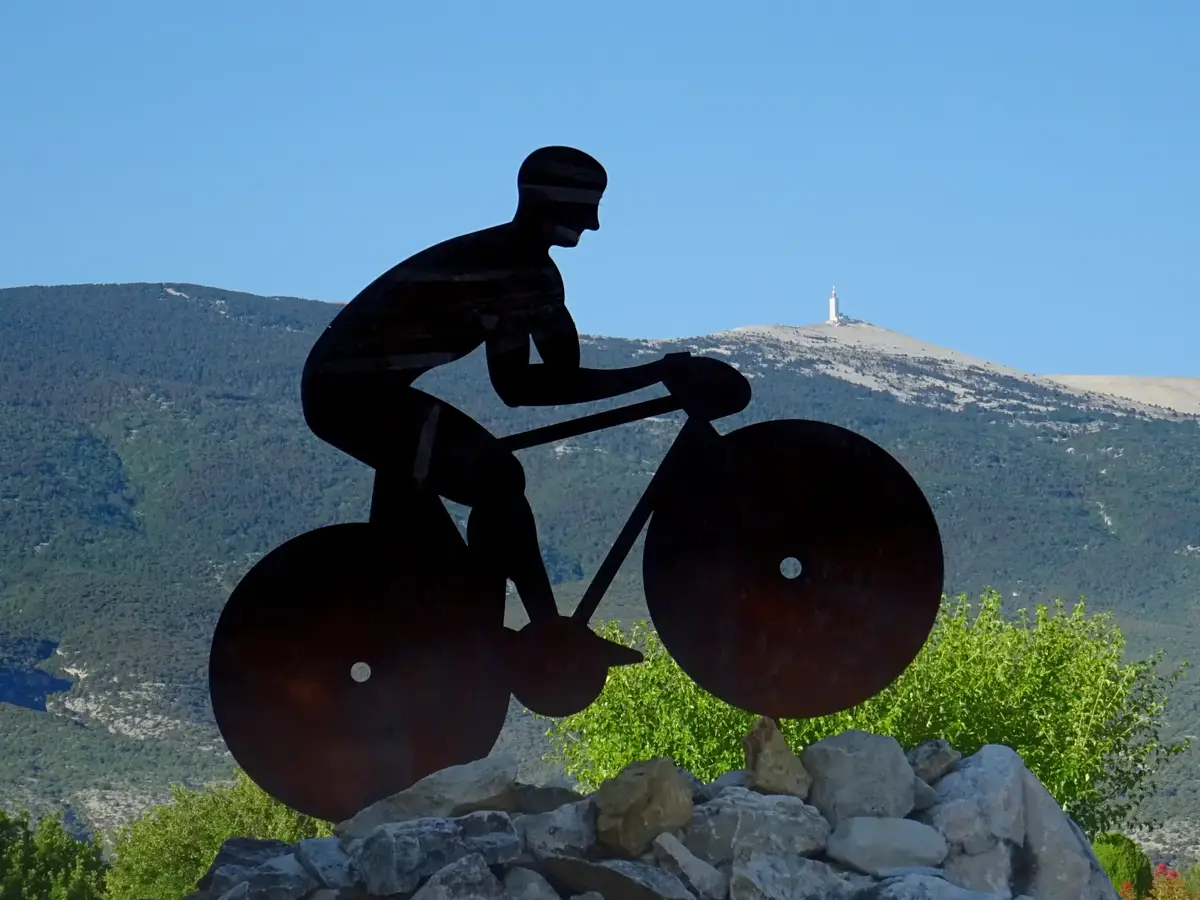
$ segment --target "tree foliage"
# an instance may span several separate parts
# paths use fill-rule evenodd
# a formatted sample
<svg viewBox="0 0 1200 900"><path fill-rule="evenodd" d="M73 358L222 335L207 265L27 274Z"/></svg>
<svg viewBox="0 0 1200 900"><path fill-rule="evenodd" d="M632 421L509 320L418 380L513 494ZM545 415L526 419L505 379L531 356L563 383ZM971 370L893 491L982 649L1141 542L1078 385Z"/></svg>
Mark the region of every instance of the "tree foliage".
<svg viewBox="0 0 1200 900"><path fill-rule="evenodd" d="M1111 832L1099 835L1092 844L1098 859L1115 888L1119 890L1127 883L1131 886L1137 900L1142 900L1149 892L1153 884L1153 872L1151 860L1134 841L1124 834Z"/></svg>
<svg viewBox="0 0 1200 900"><path fill-rule="evenodd" d="M906 750L930 738L945 738L966 756L987 744L1005 744L1016 750L1049 791L1090 837L1120 823L1151 824L1137 818L1138 806L1156 787L1154 773L1165 759L1185 751L1189 741L1165 744L1159 738L1168 682L1179 678L1187 663L1165 678L1157 673L1160 653L1145 662L1122 663L1123 638L1109 614L1087 615L1083 600L1068 612L1059 599L1052 610L1040 604L1032 618L1022 609L1011 622L1004 618L998 593L988 590L975 611L965 594L943 605L929 639L913 664L888 688L866 702L837 714L810 720L783 720L780 727L794 750L851 728L895 737ZM669 656L646 622L626 632L613 622L601 629L606 636L644 650L646 663L614 670L598 702L577 715L553 721L548 732L556 759L589 790L632 761L666 755L705 781L745 764L740 741L755 717L727 705L698 687Z"/></svg>
<svg viewBox="0 0 1200 900"><path fill-rule="evenodd" d="M312 837L329 836L333 825L301 814L270 797L239 769L234 783L197 791L178 786L172 788L173 803L154 808L140 819L118 830L114 842L115 861L107 879L109 900L136 900L147 897L176 900L191 892L212 863L223 841L232 837L281 840L290 843Z"/></svg>
<svg viewBox="0 0 1200 900"><path fill-rule="evenodd" d="M97 848L70 835L64 830L59 815L42 816L33 827L28 811L11 818L0 810L0 900L101 900L105 895L105 865Z"/></svg>

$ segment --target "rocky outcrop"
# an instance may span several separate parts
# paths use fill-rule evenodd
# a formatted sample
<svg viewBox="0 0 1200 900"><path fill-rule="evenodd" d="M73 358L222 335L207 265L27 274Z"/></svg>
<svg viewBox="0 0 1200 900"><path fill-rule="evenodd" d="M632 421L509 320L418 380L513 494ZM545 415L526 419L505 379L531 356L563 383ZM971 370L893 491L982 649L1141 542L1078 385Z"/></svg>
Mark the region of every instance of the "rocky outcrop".
<svg viewBox="0 0 1200 900"><path fill-rule="evenodd" d="M196 900L365 900L372 897L442 900L919 900L1118 900L1083 835L1011 748L991 744L965 759L944 741L931 741L906 753L894 739L852 730L792 753L771 721L764 719L745 738L747 767L706 785L665 758L634 762L589 796L518 783L513 761L498 756L439 772L339 825L334 836L292 844L238 839L227 841L192 898Z"/></svg>

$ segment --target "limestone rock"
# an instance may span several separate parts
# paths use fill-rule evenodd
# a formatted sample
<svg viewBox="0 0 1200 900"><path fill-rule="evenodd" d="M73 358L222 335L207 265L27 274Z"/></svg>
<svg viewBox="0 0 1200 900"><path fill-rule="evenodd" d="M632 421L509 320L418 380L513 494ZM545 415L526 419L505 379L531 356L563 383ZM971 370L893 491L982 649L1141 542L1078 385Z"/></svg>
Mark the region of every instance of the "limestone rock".
<svg viewBox="0 0 1200 900"><path fill-rule="evenodd" d="M317 881L300 863L291 852L264 862L240 875L237 883L224 892L220 897L228 897L232 900L300 900L322 886ZM214 878L214 887L218 882Z"/></svg>
<svg viewBox="0 0 1200 900"><path fill-rule="evenodd" d="M988 849L980 853L971 854L958 852L948 856L944 868L946 879L957 886L972 890L988 892L1004 892L1012 882L1013 870L1013 845L997 839Z"/></svg>
<svg viewBox="0 0 1200 900"><path fill-rule="evenodd" d="M791 749L772 718L760 717L742 742L745 755L747 786L756 791L766 794L784 794L806 799L812 779L800 759Z"/></svg>
<svg viewBox="0 0 1200 900"><path fill-rule="evenodd" d="M516 816L514 824L523 841L526 854L533 860L556 856L570 856L584 858L592 856L597 844L596 819L596 809L593 800L581 800L544 813Z"/></svg>
<svg viewBox="0 0 1200 900"><path fill-rule="evenodd" d="M296 842L227 840L191 900L494 900L1014 900L1118 900L1085 838L1012 749L992 744L964 760L945 742L927 742L906 755L892 739L853 731L813 744L799 756L811 781L807 799L777 791L792 765L769 762L783 756L773 727L762 721L746 738L747 769L730 772L706 786L665 758L634 764L586 798L567 790L516 783L515 768L497 757L438 773L348 821L338 836Z"/></svg>
<svg viewBox="0 0 1200 900"><path fill-rule="evenodd" d="M325 837L299 841L295 848L295 857L323 888L336 890L350 887L352 883L349 864L349 857L342 848L337 837Z"/></svg>
<svg viewBox="0 0 1200 900"><path fill-rule="evenodd" d="M290 852L290 846L283 841L275 840L259 840L235 837L224 841L205 875L197 883L196 890L206 892L216 897L228 890L236 879L223 881L216 885L212 884L217 870L228 867L239 870L249 871L268 860Z"/></svg>
<svg viewBox="0 0 1200 900"><path fill-rule="evenodd" d="M727 787L749 788L749 781L747 772L743 769L737 769L725 773L706 786L703 792L703 802L716 798Z"/></svg>
<svg viewBox="0 0 1200 900"><path fill-rule="evenodd" d="M677 766L677 769L684 780L688 785L691 791L693 803L699 803L704 802L711 798L708 787L693 774L685 768Z"/></svg>
<svg viewBox="0 0 1200 900"><path fill-rule="evenodd" d="M914 774L914 811L922 811L926 810L935 804L938 798L936 790L923 780Z"/></svg>
<svg viewBox="0 0 1200 900"><path fill-rule="evenodd" d="M1025 839L1023 762L1013 749L1000 745L986 745L975 754L963 760L956 769L942 777L936 785L938 802L916 818L938 829L947 840L953 853L979 854L991 850L997 839L1016 845L1023 844Z"/></svg>
<svg viewBox="0 0 1200 900"><path fill-rule="evenodd" d="M848 876L839 873L826 863L804 858L756 854L734 864L730 881L730 900L851 900L860 888Z"/></svg>
<svg viewBox="0 0 1200 900"><path fill-rule="evenodd" d="M974 891L957 886L941 878L927 875L909 875L898 879L884 882L869 900L1007 900L1011 894Z"/></svg>
<svg viewBox="0 0 1200 900"><path fill-rule="evenodd" d="M505 900L503 888L482 855L476 853L465 856L439 869L413 896L412 900Z"/></svg>
<svg viewBox="0 0 1200 900"><path fill-rule="evenodd" d="M909 875L925 875L945 879L947 874L940 868L929 866L898 866L881 870L875 877L885 880L899 878Z"/></svg>
<svg viewBox="0 0 1200 900"><path fill-rule="evenodd" d="M336 825L334 831L344 844L353 839L364 838L380 825L403 822L428 817L455 817L479 810L514 812L519 809L518 792L516 785L517 763L511 756L499 755L432 773L405 790L370 805L350 819Z"/></svg>
<svg viewBox="0 0 1200 900"><path fill-rule="evenodd" d="M767 852L803 856L814 854L824 849L831 827L817 810L798 798L786 795L762 795L743 788L729 787L713 800L695 807L690 820L678 837L689 851L711 865L718 867L733 861L735 857Z"/></svg>
<svg viewBox="0 0 1200 900"><path fill-rule="evenodd" d="M930 826L908 819L890 818L855 817L843 820L829 837L826 849L828 856L861 872L877 876L886 870L903 866L938 866L948 855L948 846L943 836Z"/></svg>
<svg viewBox="0 0 1200 900"><path fill-rule="evenodd" d="M521 856L521 840L509 816L502 812L480 811L456 819L426 818L405 822L380 825L365 839L354 846L350 853L351 871L356 883L374 897L413 891L426 878L450 863L474 854L480 855L489 866L515 862Z"/></svg>
<svg viewBox="0 0 1200 900"><path fill-rule="evenodd" d="M924 741L907 753L907 758L916 775L928 784L932 784L952 769L962 759L962 754L951 746L947 740L939 739Z"/></svg>
<svg viewBox="0 0 1200 900"><path fill-rule="evenodd" d="M725 900L729 886L728 878L719 870L693 855L677 838L667 832L656 837L653 846L654 858L663 869L674 875L700 900Z"/></svg>
<svg viewBox="0 0 1200 900"><path fill-rule="evenodd" d="M1089 856L1078 839L1066 814L1032 772L1022 766L1025 819L1025 845L1033 859L1033 873L1027 892L1041 900L1096 900L1100 896L1092 884L1092 871Z"/></svg>
<svg viewBox="0 0 1200 900"><path fill-rule="evenodd" d="M560 900L559 894L540 873L528 868L517 866L509 870L504 879L504 887L506 900Z"/></svg>
<svg viewBox="0 0 1200 900"><path fill-rule="evenodd" d="M514 785L515 801L515 808L510 811L525 814L538 814L550 812L562 806L585 799L583 795L568 788L558 786L532 785L518 782Z"/></svg>
<svg viewBox="0 0 1200 900"><path fill-rule="evenodd" d="M596 830L598 842L611 853L632 860L648 851L653 841L659 834L679 829L690 821L693 808L691 788L670 760L661 758L631 764L599 788L592 797L596 808Z"/></svg>
<svg viewBox="0 0 1200 900"><path fill-rule="evenodd" d="M693 894L672 874L647 864L628 860L612 860L593 862L566 857L545 860L540 865L544 875L564 894L568 892L586 893L594 891L604 898L619 898L623 900L696 900Z"/></svg>
<svg viewBox="0 0 1200 900"><path fill-rule="evenodd" d="M913 810L915 799L913 770L898 742L892 737L871 734L856 730L851 730L805 747L800 756L813 781L808 799L835 828L842 819L859 816L905 817Z"/></svg>
<svg viewBox="0 0 1200 900"><path fill-rule="evenodd" d="M1087 839L1082 830L1074 820L1068 817L1067 821L1077 838L1089 861L1091 873L1089 884L1093 892L1089 897L1095 900L1120 900L1119 895L1105 872L1098 859L1091 844Z"/></svg>

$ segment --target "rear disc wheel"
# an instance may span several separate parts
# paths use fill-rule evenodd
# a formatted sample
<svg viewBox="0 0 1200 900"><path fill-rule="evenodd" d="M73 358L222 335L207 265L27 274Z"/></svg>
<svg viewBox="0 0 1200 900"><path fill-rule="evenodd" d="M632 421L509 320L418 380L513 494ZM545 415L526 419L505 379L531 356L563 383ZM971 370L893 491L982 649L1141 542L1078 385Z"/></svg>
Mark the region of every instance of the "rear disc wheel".
<svg viewBox="0 0 1200 900"><path fill-rule="evenodd" d="M210 693L217 724L237 764L265 791L300 813L338 822L376 801L404 789L431 772L488 755L504 723L509 699L500 639L503 623L503 584L478 577L453 547L425 548L413 535L364 522L323 527L294 538L262 558L239 583L222 611L211 645L209 669Z"/></svg>

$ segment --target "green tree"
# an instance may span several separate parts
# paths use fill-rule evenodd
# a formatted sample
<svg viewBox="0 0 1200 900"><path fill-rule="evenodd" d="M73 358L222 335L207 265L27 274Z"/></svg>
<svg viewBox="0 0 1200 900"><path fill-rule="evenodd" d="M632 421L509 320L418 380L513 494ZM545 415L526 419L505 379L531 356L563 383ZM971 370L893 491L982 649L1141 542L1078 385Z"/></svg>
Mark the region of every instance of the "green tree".
<svg viewBox="0 0 1200 900"><path fill-rule="evenodd" d="M1098 859L1115 888L1119 891L1126 882L1132 885L1136 898L1142 900L1150 891L1154 878L1151 860L1132 839L1121 833L1106 833L1098 836L1092 845Z"/></svg>
<svg viewBox="0 0 1200 900"><path fill-rule="evenodd" d="M930 637L915 661L891 686L866 702L837 714L810 720L785 720L779 725L794 750L851 728L894 737L907 749L927 739L941 737L968 756L987 743L1010 745L1090 838L1120 823L1154 824L1134 818L1139 804L1156 789L1154 774L1164 760L1187 749L1189 740L1164 746L1159 737L1168 681L1178 680L1187 662L1166 678L1157 673L1161 652L1146 661L1122 663L1124 638L1108 613L1088 616L1082 600L1068 613L1058 599L1052 611L1040 604L1032 620L1022 608L1012 622L1003 617L1000 594L987 589L973 618L966 594L943 603ZM551 756L588 790L612 776L630 761L667 756L706 782L745 763L740 741L756 717L731 707L699 688L675 663L646 622L626 633L614 622L600 628L606 636L643 650L646 663L612 671L601 697L582 713L552 722L547 734L554 748Z"/></svg>
<svg viewBox="0 0 1200 900"><path fill-rule="evenodd" d="M63 829L59 815L42 816L32 828L29 813L24 811L16 817L10 817L0 810L0 900L100 900L104 897L106 868L98 848L71 836Z"/></svg>
<svg viewBox="0 0 1200 900"><path fill-rule="evenodd" d="M177 900L190 893L211 864L225 839L235 837L281 840L290 843L311 837L330 836L333 824L302 815L269 796L239 769L234 783L198 791L179 786L172 786L173 802L153 808L140 819L118 830L112 843L115 859L107 880L108 900L136 900L150 896L162 900Z"/></svg>

